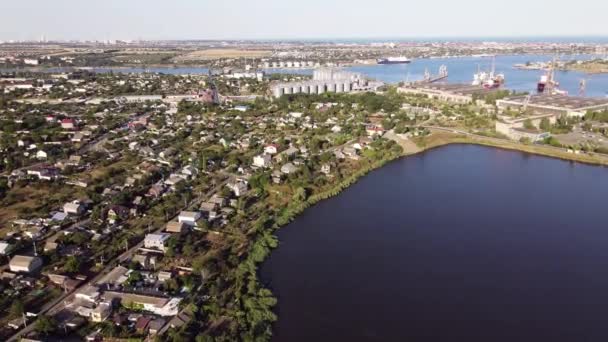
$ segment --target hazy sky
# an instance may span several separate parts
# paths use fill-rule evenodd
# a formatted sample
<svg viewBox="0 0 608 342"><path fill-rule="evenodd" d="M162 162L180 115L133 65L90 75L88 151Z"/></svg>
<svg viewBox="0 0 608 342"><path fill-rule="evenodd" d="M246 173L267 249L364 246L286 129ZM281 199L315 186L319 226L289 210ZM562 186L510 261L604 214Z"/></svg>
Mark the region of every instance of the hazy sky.
<svg viewBox="0 0 608 342"><path fill-rule="evenodd" d="M346 38L391 37L534 36L608 36L608 25L605 21L608 11L608 1L604 0L453 0L305 0L301 1L281 0L34 0L25 1L0 0L0 40L39 39L43 34L49 39L219 39L242 38Z"/></svg>

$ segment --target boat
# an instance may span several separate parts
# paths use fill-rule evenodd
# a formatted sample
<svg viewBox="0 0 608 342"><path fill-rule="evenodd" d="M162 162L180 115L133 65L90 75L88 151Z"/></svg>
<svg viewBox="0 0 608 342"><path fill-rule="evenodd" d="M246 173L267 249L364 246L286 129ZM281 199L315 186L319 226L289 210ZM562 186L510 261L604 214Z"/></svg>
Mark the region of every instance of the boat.
<svg viewBox="0 0 608 342"><path fill-rule="evenodd" d="M549 84L549 77L546 75L542 75L540 78L539 82L537 84L537 92L540 93L544 93L544 92L547 87L548 82Z"/></svg>
<svg viewBox="0 0 608 342"><path fill-rule="evenodd" d="M537 93L541 94L546 93L553 95L568 95L567 91L559 89L559 83L555 77L555 67L557 64L557 60L555 57L550 64L545 74L541 75L541 76L537 84Z"/></svg>
<svg viewBox="0 0 608 342"><path fill-rule="evenodd" d="M505 81L505 75L501 73L496 74L495 69L495 61L493 60L492 64L491 71L487 72L485 71L481 71L478 66L478 72L473 75L473 80L472 85L477 86L482 86L487 89L493 89L501 87Z"/></svg>
<svg viewBox="0 0 608 342"><path fill-rule="evenodd" d="M381 58L377 59L377 64L406 64L411 63L411 60L406 57L389 57L385 58Z"/></svg>

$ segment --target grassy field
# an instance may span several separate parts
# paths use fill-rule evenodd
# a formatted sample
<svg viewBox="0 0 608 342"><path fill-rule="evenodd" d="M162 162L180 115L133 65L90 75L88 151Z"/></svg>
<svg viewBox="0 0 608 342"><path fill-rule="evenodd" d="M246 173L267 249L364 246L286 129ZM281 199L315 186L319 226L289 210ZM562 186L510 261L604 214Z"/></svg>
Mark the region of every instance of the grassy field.
<svg viewBox="0 0 608 342"><path fill-rule="evenodd" d="M206 50L200 50L191 52L174 58L175 62L191 61L210 60L224 58L261 58L270 56L272 52L268 50L256 50L234 49L210 49Z"/></svg>
<svg viewBox="0 0 608 342"><path fill-rule="evenodd" d="M596 154L574 154L547 146L539 145L528 145L507 140L502 140L478 137L470 137L462 135L454 134L447 132L435 132L429 136L416 139L416 143L424 150L426 150L445 145L462 143L463 144L474 144L512 150L520 151L538 155L546 156L565 160L597 165L608 165L608 157Z"/></svg>

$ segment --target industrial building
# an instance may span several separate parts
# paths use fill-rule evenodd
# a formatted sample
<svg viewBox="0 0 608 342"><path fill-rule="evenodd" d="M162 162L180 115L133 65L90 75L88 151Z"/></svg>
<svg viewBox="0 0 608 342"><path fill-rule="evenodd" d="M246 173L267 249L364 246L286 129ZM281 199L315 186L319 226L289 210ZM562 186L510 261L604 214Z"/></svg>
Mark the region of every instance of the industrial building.
<svg viewBox="0 0 608 342"><path fill-rule="evenodd" d="M533 116L513 118L502 116L499 117L495 125L496 132L503 134L510 139L519 141L523 138L527 138L532 142L540 141L550 136L549 132L542 132L537 130L525 129L525 122L529 120L532 125L538 128L540 125L541 120L546 119L553 125L556 121L556 114L544 114Z"/></svg>
<svg viewBox="0 0 608 342"><path fill-rule="evenodd" d="M278 83L272 86L272 92L274 97L278 98L284 95L295 94L322 94L327 92L342 93L348 93L356 91L374 91L384 84L380 82L371 82L365 79L361 74L338 69L327 68L315 70L313 74L313 80L309 81L298 82Z"/></svg>
<svg viewBox="0 0 608 342"><path fill-rule="evenodd" d="M463 104L470 103L476 98L481 98L500 90L500 88L487 89L480 85L460 84L452 84L440 83L432 84L427 83L425 84L416 84L408 85L398 88L398 92L419 95L425 95L430 98L438 99L443 101Z"/></svg>
<svg viewBox="0 0 608 342"><path fill-rule="evenodd" d="M598 111L608 109L608 99L600 98L593 98L573 96L541 94L543 95L533 95L511 97L496 101L499 110L504 111L510 109L516 110L525 108L533 111L537 113L574 116L583 117L587 111Z"/></svg>

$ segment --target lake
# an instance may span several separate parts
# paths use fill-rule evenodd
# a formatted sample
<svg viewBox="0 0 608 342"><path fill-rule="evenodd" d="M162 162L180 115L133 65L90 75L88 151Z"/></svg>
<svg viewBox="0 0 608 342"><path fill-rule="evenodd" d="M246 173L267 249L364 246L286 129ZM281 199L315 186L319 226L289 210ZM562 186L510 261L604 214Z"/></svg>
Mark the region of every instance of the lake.
<svg viewBox="0 0 608 342"><path fill-rule="evenodd" d="M605 202L608 191L608 169L517 152L471 145L450 145L393 162L371 173L339 195L307 210L292 223L279 231L280 244L260 270L262 281L271 288L279 300L274 341L601 341L608 340L608 231Z"/></svg>

